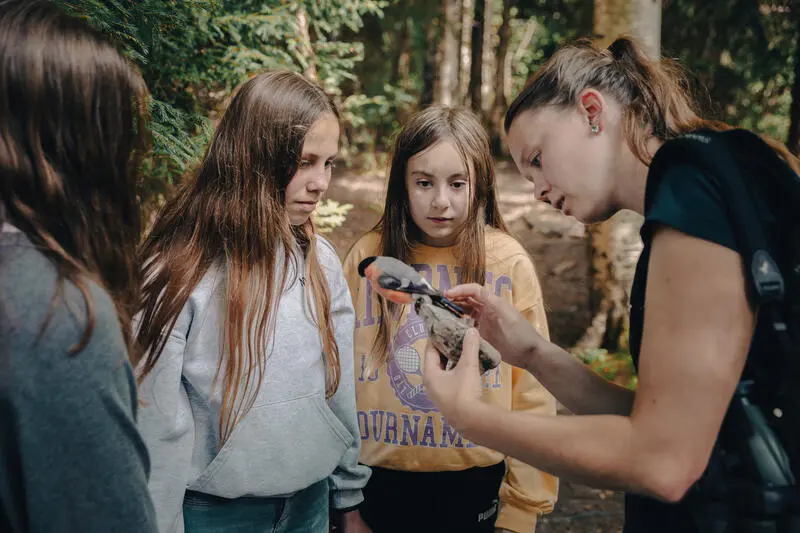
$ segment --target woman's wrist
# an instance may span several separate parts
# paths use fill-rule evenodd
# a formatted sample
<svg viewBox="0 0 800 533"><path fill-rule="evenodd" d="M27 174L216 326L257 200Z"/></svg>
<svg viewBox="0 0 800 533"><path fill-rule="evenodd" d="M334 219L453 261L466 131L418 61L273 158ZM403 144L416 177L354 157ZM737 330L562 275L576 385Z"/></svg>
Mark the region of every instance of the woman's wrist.
<svg viewBox="0 0 800 533"><path fill-rule="evenodd" d="M448 423L458 431L463 436L469 439L471 434L480 427L482 421L491 418L491 412L495 408L479 399L477 399L462 403L455 408L451 414L451 418L448 419Z"/></svg>

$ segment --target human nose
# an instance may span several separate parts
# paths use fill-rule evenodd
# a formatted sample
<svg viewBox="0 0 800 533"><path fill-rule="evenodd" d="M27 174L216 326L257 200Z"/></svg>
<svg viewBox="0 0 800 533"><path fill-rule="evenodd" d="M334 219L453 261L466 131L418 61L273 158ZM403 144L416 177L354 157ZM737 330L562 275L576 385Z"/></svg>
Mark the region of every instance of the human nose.
<svg viewBox="0 0 800 533"><path fill-rule="evenodd" d="M537 200L543 201L547 201L547 197L548 193L552 190L552 187L544 180L540 180L534 181L534 195Z"/></svg>
<svg viewBox="0 0 800 533"><path fill-rule="evenodd" d="M330 175L327 168L323 166L322 168L315 168L307 183L306 187L309 192L315 192L324 193L328 188L330 180Z"/></svg>
<svg viewBox="0 0 800 533"><path fill-rule="evenodd" d="M435 190L434 195L432 201L432 207L436 209L445 209L450 206L450 201L447 188L439 186Z"/></svg>

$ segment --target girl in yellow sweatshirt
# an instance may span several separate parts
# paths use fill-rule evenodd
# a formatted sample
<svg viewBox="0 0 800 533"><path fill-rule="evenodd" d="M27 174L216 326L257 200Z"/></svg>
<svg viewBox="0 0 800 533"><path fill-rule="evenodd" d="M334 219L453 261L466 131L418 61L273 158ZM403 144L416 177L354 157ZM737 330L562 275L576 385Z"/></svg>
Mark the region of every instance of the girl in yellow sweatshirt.
<svg viewBox="0 0 800 533"><path fill-rule="evenodd" d="M495 293L508 299L546 337L547 326L541 290L531 260L522 246L508 234L498 208L494 167L486 132L471 112L462 109L433 106L413 116L403 128L395 141L384 214L376 228L356 242L345 260L344 269L356 311L355 350L357 411L362 444L360 461L372 468L372 476L366 488L355 530L364 530L364 521L374 533L479 532L533 533L539 515L552 511L557 495L558 479L499 453L467 441L451 428L425 394L420 373L427 336L421 320L412 309L383 301L357 271L360 260L372 255L393 256L413 265L436 287L443 290L474 280L493 288ZM484 400L506 408L555 415L555 399L527 372L504 363L484 376Z"/></svg>

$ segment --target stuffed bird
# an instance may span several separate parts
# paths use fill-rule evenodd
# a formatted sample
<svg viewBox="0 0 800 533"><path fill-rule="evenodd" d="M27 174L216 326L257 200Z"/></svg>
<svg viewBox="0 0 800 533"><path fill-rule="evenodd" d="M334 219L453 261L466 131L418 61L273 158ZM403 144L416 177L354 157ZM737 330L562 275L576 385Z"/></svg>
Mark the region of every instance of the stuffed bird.
<svg viewBox="0 0 800 533"><path fill-rule="evenodd" d="M398 304L407 305L413 304L416 312L422 319L432 343L447 360L446 369L452 369L460 359L465 332L470 328L463 318L465 312L448 299L412 267L395 258L383 256L371 256L361 261L358 268L359 274L372 282L374 290L388 300ZM501 363L500 353L489 343L481 338L479 355L482 374L496 367Z"/></svg>

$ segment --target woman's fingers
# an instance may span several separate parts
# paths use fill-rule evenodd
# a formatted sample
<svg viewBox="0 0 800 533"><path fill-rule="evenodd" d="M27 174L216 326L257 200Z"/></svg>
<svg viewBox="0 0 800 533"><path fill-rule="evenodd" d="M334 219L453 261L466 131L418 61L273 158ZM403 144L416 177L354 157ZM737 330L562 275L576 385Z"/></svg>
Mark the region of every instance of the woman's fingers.
<svg viewBox="0 0 800 533"><path fill-rule="evenodd" d="M470 283L468 284L458 285L446 291L445 296L451 300L471 298L478 300L482 300L482 295L483 287L476 283Z"/></svg>

